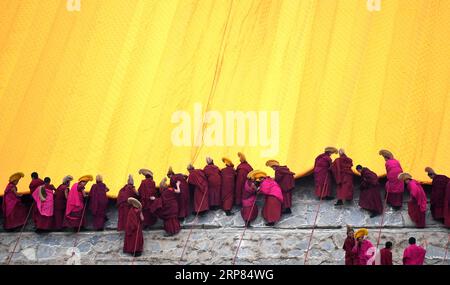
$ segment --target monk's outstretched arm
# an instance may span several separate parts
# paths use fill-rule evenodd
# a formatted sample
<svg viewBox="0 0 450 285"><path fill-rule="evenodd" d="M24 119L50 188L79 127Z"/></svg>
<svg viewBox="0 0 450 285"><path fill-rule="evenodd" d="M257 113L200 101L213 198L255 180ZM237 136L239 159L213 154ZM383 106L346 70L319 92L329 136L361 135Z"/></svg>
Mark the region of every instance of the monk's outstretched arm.
<svg viewBox="0 0 450 285"><path fill-rule="evenodd" d="M22 195L23 194L19 194L18 191L17 187L13 187L12 190L12 191L17 197L21 197Z"/></svg>

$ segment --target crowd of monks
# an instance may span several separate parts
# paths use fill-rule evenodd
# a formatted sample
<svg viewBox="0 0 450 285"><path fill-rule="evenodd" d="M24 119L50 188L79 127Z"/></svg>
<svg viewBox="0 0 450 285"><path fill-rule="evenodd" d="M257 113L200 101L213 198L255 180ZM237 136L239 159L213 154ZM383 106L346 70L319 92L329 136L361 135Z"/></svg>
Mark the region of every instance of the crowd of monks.
<svg viewBox="0 0 450 285"><path fill-rule="evenodd" d="M187 167L188 174L176 173L170 167L165 178L156 186L152 171L141 168L138 173L144 177L137 190L132 175L129 175L127 182L119 191L117 199L118 216L117 231L125 231L124 252L140 256L143 246L143 229L153 226L159 219L163 221L165 233L169 236L177 234L181 229L180 222L190 215L202 216L209 210L223 210L226 216L233 215L233 206L241 206L240 212L247 228L257 218L259 211L256 201L258 195L265 197L261 214L268 226L272 226L280 220L282 215L291 213L292 201L292 191L295 187L294 173L286 166L282 166L277 160L267 160L266 165L274 170L274 179L261 170L255 170L247 161L245 155L239 152L238 157L240 162L236 169L230 159L223 157L224 168L220 169L210 157L206 157L206 165L203 169L195 168L191 163ZM101 175L97 175L89 192L85 191L87 183L94 180L93 176L85 175L72 184L73 177L69 175L63 178L61 185L54 187L48 177L41 180L36 172L31 174L32 180L29 187L33 200L31 208L27 207L17 190L17 184L24 174L19 172L12 175L5 190L3 200L3 225L6 231L21 228L25 223L30 212L37 231L57 231L66 228L78 231L87 225L87 208L92 218L91 223L94 230L103 230L107 218L106 213L108 205L107 191L109 191ZM332 200L332 183L336 185L336 207L353 200L353 162L342 149L327 147L315 160L314 168L315 194L320 200ZM423 188L410 174L403 172L400 164L388 150L382 150L378 153L385 159L387 176L385 201L397 211L402 207L405 184L411 198L408 204L408 213L418 227L425 227L425 216L427 201ZM356 170L361 176L359 207L370 211L372 217L383 214L384 206L377 174L366 167L357 164ZM431 209L433 218L443 221L446 226L450 226L450 179L443 175L438 175L428 166L426 171L432 180ZM331 155L336 153L340 155L333 162Z"/></svg>

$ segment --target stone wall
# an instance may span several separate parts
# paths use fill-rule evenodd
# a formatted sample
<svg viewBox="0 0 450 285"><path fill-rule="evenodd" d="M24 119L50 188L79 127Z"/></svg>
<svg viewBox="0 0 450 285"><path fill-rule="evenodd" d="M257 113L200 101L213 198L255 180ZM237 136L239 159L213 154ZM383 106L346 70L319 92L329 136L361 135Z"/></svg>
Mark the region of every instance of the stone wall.
<svg viewBox="0 0 450 285"><path fill-rule="evenodd" d="M181 264L231 264L240 238L243 232L243 222L237 208L234 216L228 217L221 211L211 212L193 224L194 217L189 217L183 224L181 233L173 237L164 237L161 222L144 232L145 244L143 256L134 259L122 253L123 233L116 232L117 214L112 200L108 214L109 220L104 232L85 231L77 234L68 232L58 232L39 234L33 233L33 225L29 223L21 237L10 264L179 264L182 251L191 228L192 233L186 246L185 254ZM303 264L306 250L311 233L319 201L312 196L312 180L310 176L297 181L297 187L294 193L293 215L285 215L275 227L266 227L261 216L253 223L253 227L246 230L235 264ZM355 202L339 207L334 207L334 201L321 201L318 222L312 240L307 264L343 264L344 253L341 248L345 237L345 225L350 224L356 227L364 226L370 229L369 239L376 245L381 217L370 218L368 213L358 208L358 190L356 190ZM449 231L439 223L432 220L428 212L426 229L416 229L407 214L405 203L403 211L387 210L381 233L380 247L388 240L394 243L394 262L400 265L403 250L407 245L407 239L414 235L420 244L425 238L428 242L426 264L450 264L449 260L444 261ZM5 264L20 234L0 232L0 263ZM259 199L257 204L261 210L263 200ZM355 187L359 183L355 177Z"/></svg>

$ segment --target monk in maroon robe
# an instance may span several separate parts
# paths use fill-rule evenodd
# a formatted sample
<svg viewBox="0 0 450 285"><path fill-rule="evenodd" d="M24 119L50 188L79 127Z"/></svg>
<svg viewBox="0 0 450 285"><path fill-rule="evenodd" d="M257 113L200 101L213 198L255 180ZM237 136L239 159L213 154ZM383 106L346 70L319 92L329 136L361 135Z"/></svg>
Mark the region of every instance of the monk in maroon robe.
<svg viewBox="0 0 450 285"><path fill-rule="evenodd" d="M420 246L416 245L416 240L414 237L410 237L408 241L409 245L404 251L403 258L403 264L406 265L423 265L425 259L426 253L426 249Z"/></svg>
<svg viewBox="0 0 450 285"><path fill-rule="evenodd" d="M258 206L256 205L257 193L257 189L255 183L254 185L252 179L249 175L244 186L244 191L242 194L242 202L241 215L244 221L246 227L251 227L251 222L257 218L258 214Z"/></svg>
<svg viewBox="0 0 450 285"><path fill-rule="evenodd" d="M73 184L70 190L68 195L65 216L63 224L64 227L71 228L75 231L81 230L83 228L87 225L86 213L85 208L85 199L88 195L85 191L85 187L87 183L93 180L93 178L90 174L80 177L78 183Z"/></svg>
<svg viewBox="0 0 450 285"><path fill-rule="evenodd" d="M291 172L287 166L280 166L278 161L274 160L268 160L265 164L275 170L275 180L282 189L283 198L282 213L287 214L291 214L292 200L292 191L295 187L295 181L294 177L295 173Z"/></svg>
<svg viewBox="0 0 450 285"><path fill-rule="evenodd" d="M343 200L349 201L353 201L353 172L351 168L353 165L352 160L347 156L342 148L339 151L339 157L335 159L331 166L331 170L334 178L337 185L336 192L337 190L337 201L335 206L343 205Z"/></svg>
<svg viewBox="0 0 450 285"><path fill-rule="evenodd" d="M207 179L208 183L208 198L210 210L218 210L221 205L221 198L220 194L221 188L221 176L220 169L216 166L211 158L207 156L206 160L207 164L203 170Z"/></svg>
<svg viewBox="0 0 450 285"><path fill-rule="evenodd" d="M385 245L385 248L381 249L380 252L380 265L393 265L392 256L392 252L391 250L392 246L392 242L387 241Z"/></svg>
<svg viewBox="0 0 450 285"><path fill-rule="evenodd" d="M39 178L39 176L37 172L33 172L31 175L31 179L32 179L29 185L30 193L31 195L36 189L36 188L42 185L44 185L44 181L43 180ZM34 223L36 224L36 220L35 217L37 212L37 208L35 204L35 202L33 199L32 204L32 218Z"/></svg>
<svg viewBox="0 0 450 285"><path fill-rule="evenodd" d="M357 265L356 262L356 256L354 252L353 254L353 249L355 245L356 241L354 237L354 232L353 228L347 225L347 236L344 242L343 249L345 252L345 265Z"/></svg>
<svg viewBox="0 0 450 285"><path fill-rule="evenodd" d="M73 179L73 177L69 175L64 177L62 183L54 192L54 212L53 216L54 220L54 229L57 230L62 230L63 226L63 221L64 221L67 199L70 187L70 183Z"/></svg>
<svg viewBox="0 0 450 285"><path fill-rule="evenodd" d="M385 185L387 198L386 200L388 204L392 206L394 210L400 210L402 206L403 201L404 183L398 179L399 174L403 172L402 168L399 161L395 159L393 155L390 151L386 150L380 150L379 153L385 159L386 175L387 181Z"/></svg>
<svg viewBox="0 0 450 285"><path fill-rule="evenodd" d="M405 182L410 193L410 199L408 202L408 213L411 219L416 225L417 228L425 228L427 200L424 190L418 181L414 180L410 174L406 173L399 174L399 179Z"/></svg>
<svg viewBox="0 0 450 285"><path fill-rule="evenodd" d="M156 195L156 188L155 183L153 179L153 174L150 170L146 169L140 169L138 174L144 175L145 179L141 181L138 191L139 199L142 205L142 211L144 218L143 224L144 228L152 226L157 222L157 217L150 209L153 202L150 197Z"/></svg>
<svg viewBox="0 0 450 285"><path fill-rule="evenodd" d="M180 223L178 217L178 196L181 192L179 187L182 182L177 182L176 186L177 188L175 189L166 184L167 179L164 177L159 186L160 197L159 198L152 196L153 203L151 209L158 217L164 221L164 229L166 233L166 236L171 236L175 235L179 233L181 229Z"/></svg>
<svg viewBox="0 0 450 285"><path fill-rule="evenodd" d="M432 180L432 184L430 204L430 208L433 219L441 221L444 220L444 214L446 189L448 184L450 180L447 176L443 175L437 175L433 169L429 167L425 168L425 170L428 174L428 175Z"/></svg>
<svg viewBox="0 0 450 285"><path fill-rule="evenodd" d="M44 185L39 186L34 190L32 195L35 209L36 209L34 217L35 226L36 232L45 232L53 229L54 221L53 214L54 210L53 192L57 189L51 184L50 185L51 179L48 177L44 177Z"/></svg>
<svg viewBox="0 0 450 285"><path fill-rule="evenodd" d="M127 217L125 229L125 234L123 252L130 254L136 257L142 255L143 247L144 243L143 234L143 225L144 217L142 213L142 206L140 202L136 199L132 197L129 197L126 202L130 204L130 208L127 212Z"/></svg>
<svg viewBox="0 0 450 285"><path fill-rule="evenodd" d="M106 213L108 205L108 200L107 193L109 189L105 184L101 175L97 175L96 179L96 183L92 185L89 194L89 200L90 210L92 215L93 221L92 220L94 230L100 231L104 230L104 225L107 219L106 217Z"/></svg>
<svg viewBox="0 0 450 285"><path fill-rule="evenodd" d="M24 177L24 174L19 172L14 174L11 176L4 192L2 207L3 213L3 226L5 230L10 231L14 230L25 225L27 217L29 210L27 206L21 201L22 194L18 194L17 185L20 179Z"/></svg>
<svg viewBox="0 0 450 285"><path fill-rule="evenodd" d="M204 173L201 169L195 169L191 164L186 168L189 172L188 183L194 187L194 210L195 214L204 215L209 208L208 191L208 184L207 179Z"/></svg>
<svg viewBox="0 0 450 285"><path fill-rule="evenodd" d="M118 220L117 229L118 231L122 231L126 230L126 225L127 221L128 213L131 207L129 203L128 202L128 198L133 198L137 199L138 197L138 193L135 188L134 183L134 181L131 175L129 175L127 184L119 191L117 199L118 215Z"/></svg>
<svg viewBox="0 0 450 285"><path fill-rule="evenodd" d="M445 226L450 228L450 180L446 188L446 192L444 200L444 220L444 224Z"/></svg>
<svg viewBox="0 0 450 285"><path fill-rule="evenodd" d="M355 168L361 175L360 195L359 200L359 206L364 209L370 211L371 215L369 216L372 218L378 215L382 214L384 206L382 200L380 191L380 187L377 174L365 167L359 165Z"/></svg>
<svg viewBox="0 0 450 285"><path fill-rule="evenodd" d="M229 159L224 157L222 160L225 163L226 167L221 170L221 182L222 180L221 189L221 196L222 208L225 212L228 217L234 214L231 212L234 202L234 194L236 178L236 172L234 168L234 164Z"/></svg>
<svg viewBox="0 0 450 285"><path fill-rule="evenodd" d="M182 221L189 215L190 211L190 192L189 185L187 181L187 176L181 173L175 174L173 171L171 166L168 171L167 176L170 180L170 185L172 188L176 188L176 186L177 182L181 182L179 187L181 192L178 196L177 194L178 201L178 205L179 211L178 216L180 221Z"/></svg>
<svg viewBox="0 0 450 285"><path fill-rule="evenodd" d="M332 174L330 170L332 162L331 155L338 152L336 148L332 147L327 147L324 152L315 159L314 170L315 191L315 195L320 199L330 200L334 199L331 193L331 178Z"/></svg>
<svg viewBox="0 0 450 285"><path fill-rule="evenodd" d="M247 174L253 170L252 166L246 161L246 158L244 154L240 152L238 152L238 156L240 160L240 164L237 167L236 172L235 201L235 205L238 206L242 205L242 191L243 193L245 183L247 179Z"/></svg>

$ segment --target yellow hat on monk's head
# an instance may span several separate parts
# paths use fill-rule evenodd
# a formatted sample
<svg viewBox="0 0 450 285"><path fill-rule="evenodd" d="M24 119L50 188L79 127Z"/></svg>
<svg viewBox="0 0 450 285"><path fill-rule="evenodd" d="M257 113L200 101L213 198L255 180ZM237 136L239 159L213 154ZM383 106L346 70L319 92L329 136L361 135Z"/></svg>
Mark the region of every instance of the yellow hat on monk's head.
<svg viewBox="0 0 450 285"><path fill-rule="evenodd" d="M270 160L266 161L265 165L269 167L278 166L279 166L279 162L275 160Z"/></svg>
<svg viewBox="0 0 450 285"><path fill-rule="evenodd" d="M238 152L237 154L240 160L240 162L245 162L246 161L246 157L245 156L242 152Z"/></svg>
<svg viewBox="0 0 450 285"><path fill-rule="evenodd" d="M174 175L175 174L172 168L172 166L170 166L167 173L168 178L170 175Z"/></svg>
<svg viewBox="0 0 450 285"><path fill-rule="evenodd" d="M383 156L384 158L391 159L394 157L393 155L390 151L383 149L379 151L379 155Z"/></svg>
<svg viewBox="0 0 450 285"><path fill-rule="evenodd" d="M153 177L153 174L151 170L147 169L140 169L139 172L139 174L146 176L148 175L152 177Z"/></svg>
<svg viewBox="0 0 450 285"><path fill-rule="evenodd" d="M358 230L357 230L354 235L355 238L357 239L361 237L367 236L369 232L368 231L366 228L362 228Z"/></svg>
<svg viewBox="0 0 450 285"><path fill-rule="evenodd" d="M326 147L324 151L330 153L338 153L338 149L334 147Z"/></svg>
<svg viewBox="0 0 450 285"><path fill-rule="evenodd" d="M408 179L412 179L412 176L408 173L401 173L398 175L398 179L402 181L404 181Z"/></svg>
<svg viewBox="0 0 450 285"><path fill-rule="evenodd" d="M223 163L225 163L225 165L233 167L234 165L231 160L225 157L222 158Z"/></svg>
<svg viewBox="0 0 450 285"><path fill-rule="evenodd" d="M256 170L252 173L251 178L252 176L252 180L258 181L268 176L267 175L265 172L258 170Z"/></svg>
<svg viewBox="0 0 450 285"><path fill-rule="evenodd" d="M433 174L435 175L436 174L434 170L430 167L426 167L425 169L425 173L426 171L428 175Z"/></svg>
<svg viewBox="0 0 450 285"><path fill-rule="evenodd" d="M247 179L249 179L253 180L253 174L259 170L253 170L251 171L247 174Z"/></svg>
<svg viewBox="0 0 450 285"><path fill-rule="evenodd" d="M18 181L22 178L24 177L24 173L20 172L17 172L10 176L9 181L10 182Z"/></svg>
<svg viewBox="0 0 450 285"><path fill-rule="evenodd" d="M128 200L126 201L134 207L139 209L142 208L142 205L136 198L130 197L127 199Z"/></svg>
<svg viewBox="0 0 450 285"><path fill-rule="evenodd" d="M85 175L81 177L77 180L80 182L88 182L93 181L93 176L91 175Z"/></svg>

